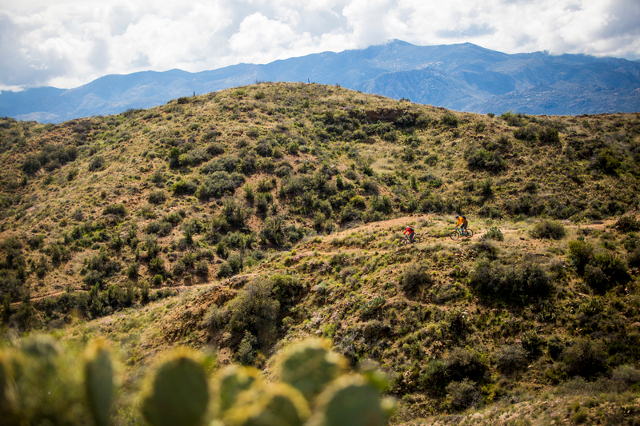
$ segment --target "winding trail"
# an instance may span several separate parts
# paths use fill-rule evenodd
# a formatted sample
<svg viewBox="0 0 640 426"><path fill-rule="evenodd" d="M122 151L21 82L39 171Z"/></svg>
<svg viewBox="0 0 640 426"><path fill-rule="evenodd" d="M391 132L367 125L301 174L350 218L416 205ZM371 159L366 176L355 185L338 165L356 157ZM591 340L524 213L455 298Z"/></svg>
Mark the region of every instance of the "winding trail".
<svg viewBox="0 0 640 426"><path fill-rule="evenodd" d="M433 215L412 215L376 222L371 222L318 238L322 239L313 250L303 247L299 249L304 257L311 256L314 252L324 256L339 253L349 253L362 252L363 248L339 247L333 248L332 240L344 238L357 234L371 234L377 231L387 231L393 227L398 227L398 233L407 224L420 224L424 228L434 224ZM216 280L186 285L173 286L167 285L149 288L153 291L166 288L181 291L220 284L231 284L234 278L222 280ZM473 237L451 241L448 234L444 236L440 233L436 235L429 235L429 229L422 229L420 233L426 238L436 240L440 238L445 238L453 243L479 240L486 230L481 228L477 230L472 227L475 233ZM603 229L607 226L615 223L617 218L590 224L572 224L562 221L563 227L571 229L585 228L592 229ZM49 293L30 298L30 303L37 302L49 298L56 298L68 292L63 290ZM511 234L521 231L521 229L507 228L502 228L498 226L503 234ZM376 252L383 253L405 249L403 246L393 249L387 249L375 248ZM267 263L259 266L256 270L266 269ZM82 289L74 289L73 292L89 292ZM19 306L21 302L13 302L11 306ZM540 242L538 246L544 246Z"/></svg>

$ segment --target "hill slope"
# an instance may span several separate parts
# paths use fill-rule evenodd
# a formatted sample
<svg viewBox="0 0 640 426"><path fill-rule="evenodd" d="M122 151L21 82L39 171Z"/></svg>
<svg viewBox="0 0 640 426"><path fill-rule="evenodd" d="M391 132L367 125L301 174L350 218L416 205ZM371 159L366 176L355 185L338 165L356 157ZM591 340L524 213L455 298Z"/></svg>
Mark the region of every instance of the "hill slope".
<svg viewBox="0 0 640 426"><path fill-rule="evenodd" d="M0 92L0 115L21 119L56 123L82 117L119 113L131 108L149 108L179 97L211 92L261 81L300 82L310 81L323 84L336 84L355 90L463 111L500 114L508 110L529 114L570 115L640 111L640 67L638 63L615 58L598 58L581 55L552 56L541 52L511 55L482 48L469 43L445 46L415 46L399 40L361 50L350 50L337 53L327 52L272 62L264 65L241 64L216 70L193 73L177 70L105 76L83 86L69 90L49 88L29 89L18 93Z"/></svg>
<svg viewBox="0 0 640 426"><path fill-rule="evenodd" d="M373 358L392 378L391 393L402 401L394 423L460 411L475 405L488 406L487 418L506 401L519 402L541 419L603 418L604 400L568 412L556 408L588 393L606 394L618 422L632 421L636 409L640 311L638 222L632 214L637 206L640 145L640 115L626 114L555 118L506 114L500 117L461 113L315 84L263 83L175 101L155 108L52 125L2 120L0 286L6 330L54 327L65 339L81 346L89 336L102 336L121 348L130 382L136 382L137 368L174 343L215 350L221 363L242 362L269 368L269 358L293 340L311 335L325 336L354 364ZM455 212L467 215L476 234L472 239L449 240ZM411 223L423 238L410 248L399 245L402 229ZM551 395L559 405L547 408L540 402Z"/></svg>

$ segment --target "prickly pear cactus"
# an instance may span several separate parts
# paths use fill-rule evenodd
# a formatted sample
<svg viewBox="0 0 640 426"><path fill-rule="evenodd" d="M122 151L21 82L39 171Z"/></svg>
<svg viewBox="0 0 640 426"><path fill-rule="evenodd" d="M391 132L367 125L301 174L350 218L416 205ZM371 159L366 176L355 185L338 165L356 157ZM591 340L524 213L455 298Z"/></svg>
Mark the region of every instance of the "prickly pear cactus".
<svg viewBox="0 0 640 426"><path fill-rule="evenodd" d="M313 339L291 346L280 355L279 366L280 377L282 381L291 385L297 389L309 400L320 393L328 384L345 371L346 363L343 357L329 350L329 342Z"/></svg>
<svg viewBox="0 0 640 426"><path fill-rule="evenodd" d="M341 425L360 426L381 426L386 424L388 418L393 412L394 406L392 400L381 400L379 391L372 385L359 376L344 376L333 382L318 398L318 407L313 417L309 422L309 426L337 426Z"/></svg>
<svg viewBox="0 0 640 426"><path fill-rule="evenodd" d="M230 366L218 373L217 380L217 392L216 411L219 417L225 417L228 410L237 402L239 394L250 389L251 387L262 388L262 379L260 373L257 369L250 367Z"/></svg>
<svg viewBox="0 0 640 426"><path fill-rule="evenodd" d="M21 351L25 354L35 359L36 359L44 365L52 366L63 353L63 350L59 343L49 336L43 335L36 335L22 342Z"/></svg>
<svg viewBox="0 0 640 426"><path fill-rule="evenodd" d="M11 425L15 419L16 409L16 405L14 389L14 385L11 372L10 371L10 364L6 355L0 350L0 418L4 419Z"/></svg>
<svg viewBox="0 0 640 426"><path fill-rule="evenodd" d="M203 423L209 400L209 392L206 374L202 360L194 353L185 349L180 349L173 352L157 369L154 375L146 384L142 400L142 412L146 420L153 426L195 426Z"/></svg>
<svg viewBox="0 0 640 426"><path fill-rule="evenodd" d="M114 384L113 366L109 352L105 345L101 342L94 342L85 353L85 363L84 367L85 377L85 390L89 408L97 426L107 426L110 422L110 410L112 399Z"/></svg>
<svg viewBox="0 0 640 426"><path fill-rule="evenodd" d="M224 419L226 424L230 426L302 426L310 414L308 405L302 394L291 386L281 383L275 383L262 388L258 386L243 393L239 397L239 402L230 409Z"/></svg>

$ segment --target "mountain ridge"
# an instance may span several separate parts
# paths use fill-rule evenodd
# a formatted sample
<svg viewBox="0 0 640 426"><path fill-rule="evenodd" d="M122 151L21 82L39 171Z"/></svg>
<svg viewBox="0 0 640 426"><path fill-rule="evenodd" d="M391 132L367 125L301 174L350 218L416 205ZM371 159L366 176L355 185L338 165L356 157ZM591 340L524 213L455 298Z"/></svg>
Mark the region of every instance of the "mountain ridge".
<svg viewBox="0 0 640 426"><path fill-rule="evenodd" d="M177 69L104 76L74 89L34 88L19 92L0 92L0 116L57 123L77 118L119 113L128 109L149 108L176 98L212 92L262 81L285 82L312 82L337 85L370 93L468 112L500 114L509 110L526 114L571 115L640 111L640 98L632 94L640 87L640 63L618 58L601 58L580 54L549 55L545 52L506 54L469 43L432 46L419 46L396 40L383 45L371 46L365 49L325 52L275 61L267 64L238 64L218 69L191 73ZM545 95L532 96L531 90L542 85L549 87Z"/></svg>

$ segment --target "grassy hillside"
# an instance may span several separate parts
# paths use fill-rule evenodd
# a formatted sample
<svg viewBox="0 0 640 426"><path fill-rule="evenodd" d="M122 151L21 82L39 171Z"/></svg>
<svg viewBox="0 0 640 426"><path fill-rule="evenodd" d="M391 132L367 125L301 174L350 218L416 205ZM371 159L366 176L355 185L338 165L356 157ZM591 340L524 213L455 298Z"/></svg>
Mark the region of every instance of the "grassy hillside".
<svg viewBox="0 0 640 426"><path fill-rule="evenodd" d="M249 364L270 370L270 357L292 342L310 336L324 336L355 366L371 358L390 376L389 392L401 402L393 423L406 423L420 417L442 422L463 420L445 415L474 407L487 407L471 415L476 422L522 418L540 424L566 420L632 424L638 411L640 295L637 276L640 265L640 224L636 219L640 148L640 113L574 117L483 116L400 102L329 86L263 83L192 98L181 98L161 107L52 125L1 120L0 278L4 334L11 337L15 330L50 330L76 348L93 337L103 337L120 349L129 393L137 390L138 371L166 348L178 344L213 351L220 362ZM477 235L454 242L448 238L457 212L466 215ZM403 229L409 223L423 236L418 245L400 246ZM122 410L118 423L138 422L124 415Z"/></svg>

